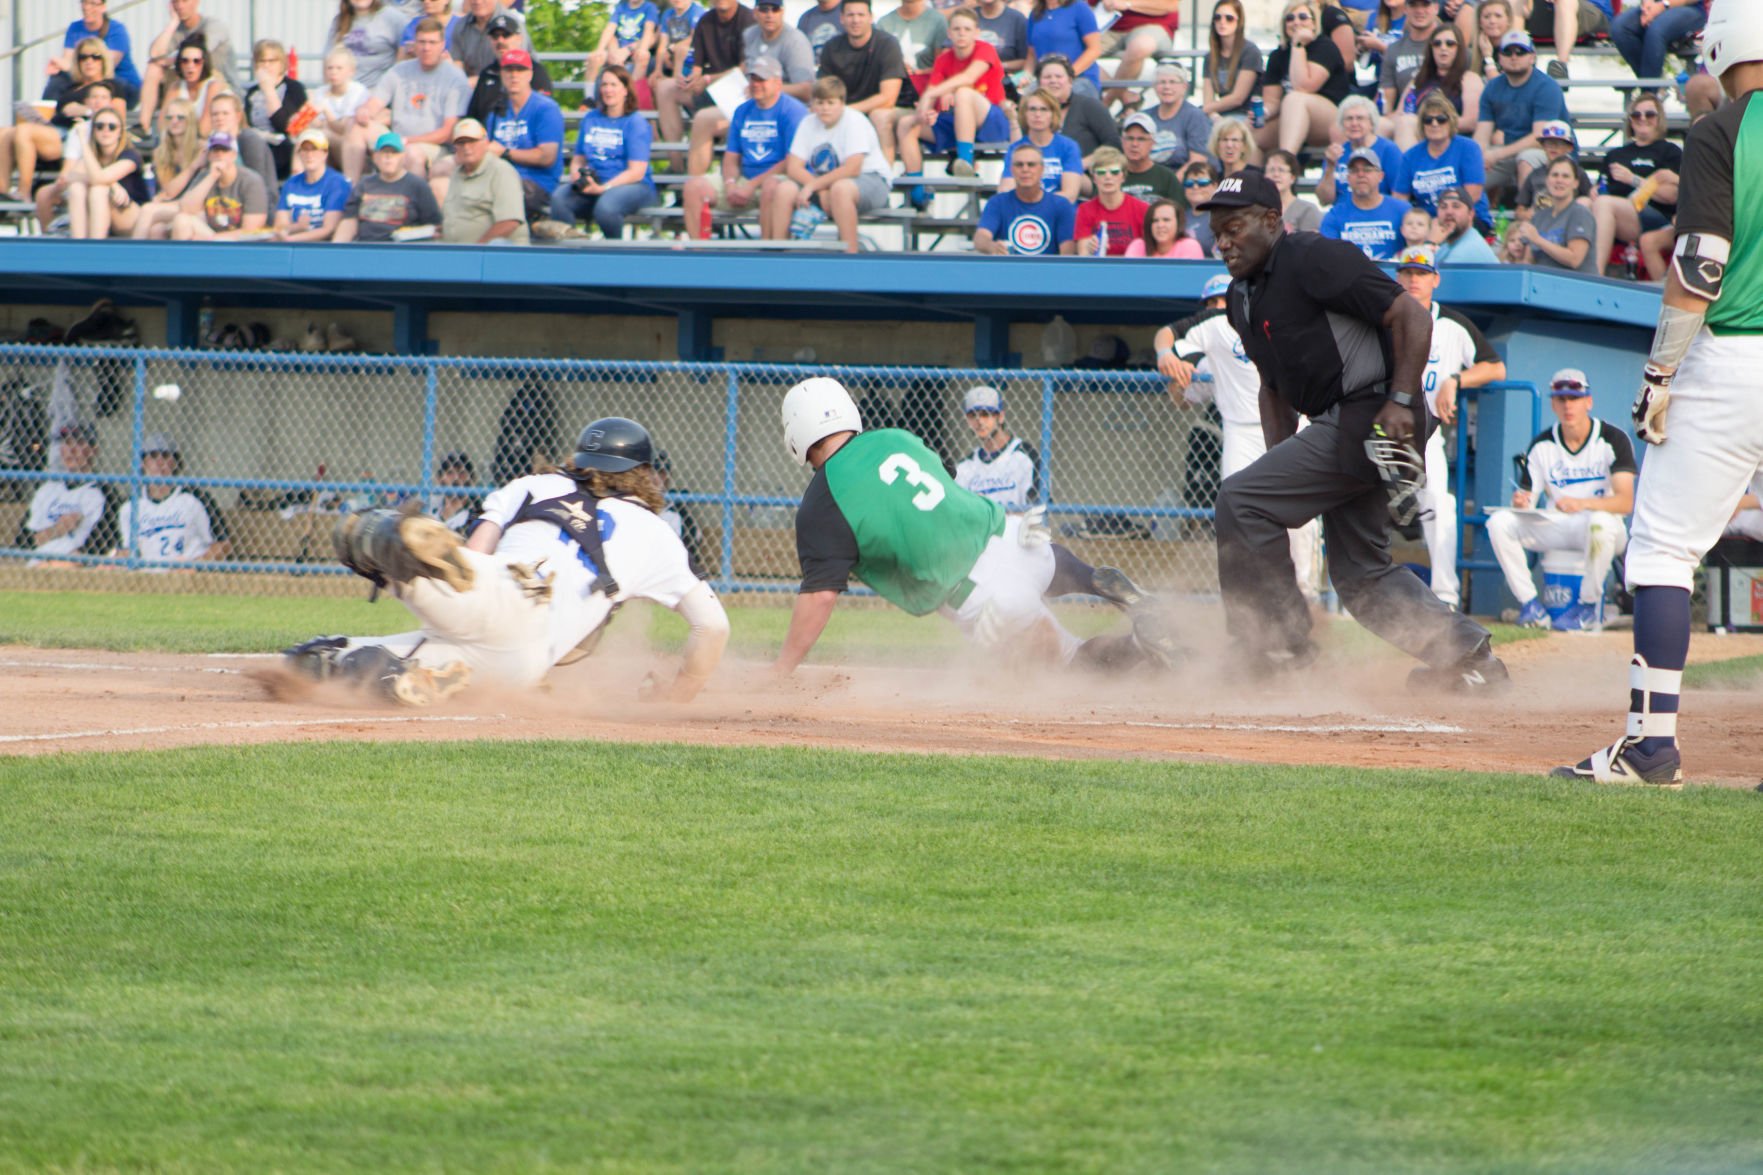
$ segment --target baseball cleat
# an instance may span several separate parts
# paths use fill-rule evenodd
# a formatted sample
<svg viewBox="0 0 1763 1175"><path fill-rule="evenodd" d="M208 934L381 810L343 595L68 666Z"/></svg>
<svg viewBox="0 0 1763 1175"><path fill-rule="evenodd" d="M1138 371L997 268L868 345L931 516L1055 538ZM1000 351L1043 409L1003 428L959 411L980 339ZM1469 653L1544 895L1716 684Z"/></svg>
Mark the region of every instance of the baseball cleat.
<svg viewBox="0 0 1763 1175"><path fill-rule="evenodd" d="M1534 598L1522 606L1513 622L1520 627L1542 629L1550 629L1552 622L1551 617L1538 598Z"/></svg>
<svg viewBox="0 0 1763 1175"><path fill-rule="evenodd" d="M343 636L322 636L313 638L282 651L285 667L292 671L316 681L326 681L340 673L339 661L348 643L348 638Z"/></svg>
<svg viewBox="0 0 1763 1175"><path fill-rule="evenodd" d="M1132 631L1133 641L1149 660L1165 669L1176 668L1189 657L1189 651L1180 642L1174 629L1165 617L1153 611L1138 611L1132 617Z"/></svg>
<svg viewBox="0 0 1763 1175"><path fill-rule="evenodd" d="M454 661L439 670L418 666L407 669L389 682L389 692L396 701L412 707L425 707L450 698L465 688L471 678L471 668L462 661Z"/></svg>
<svg viewBox="0 0 1763 1175"><path fill-rule="evenodd" d="M1411 688L1428 691L1468 694L1489 694L1503 692L1510 684L1510 675L1503 662L1492 654L1490 642L1483 640L1472 652L1452 665L1444 668L1421 666L1411 671L1408 681Z"/></svg>
<svg viewBox="0 0 1763 1175"><path fill-rule="evenodd" d="M1575 765L1557 767L1550 774L1551 779L1587 779L1597 783L1656 786L1674 790L1683 787L1680 752L1675 745L1666 747L1648 756L1640 751L1634 739L1626 737L1611 746L1600 750Z"/></svg>
<svg viewBox="0 0 1763 1175"><path fill-rule="evenodd" d="M1153 597L1142 590L1120 569L1102 565L1094 569L1093 586L1097 595L1115 605L1130 610L1151 601Z"/></svg>
<svg viewBox="0 0 1763 1175"><path fill-rule="evenodd" d="M1596 633L1603 629L1599 613L1599 606L1594 603L1577 603L1552 622L1551 626L1555 631Z"/></svg>
<svg viewBox="0 0 1763 1175"><path fill-rule="evenodd" d="M474 579L473 569L458 555L463 543L459 536L438 519L425 515L414 515L404 518L399 527L399 534L410 556L422 568L417 574L442 580L456 591L469 591Z"/></svg>

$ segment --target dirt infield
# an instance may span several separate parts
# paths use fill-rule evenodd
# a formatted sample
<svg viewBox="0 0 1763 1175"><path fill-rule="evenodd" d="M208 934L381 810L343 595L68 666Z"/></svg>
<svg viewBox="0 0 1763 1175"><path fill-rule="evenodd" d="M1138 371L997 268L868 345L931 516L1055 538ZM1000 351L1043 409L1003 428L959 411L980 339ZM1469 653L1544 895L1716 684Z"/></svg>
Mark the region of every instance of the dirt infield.
<svg viewBox="0 0 1763 1175"><path fill-rule="evenodd" d="M1522 642L1504 649L1516 687L1500 699L1469 701L1408 696L1400 662L1379 658L1334 664L1276 689L1234 692L1199 676L1105 683L1078 678L1036 682L1001 697L996 676L867 666L805 669L787 683L772 683L758 664L726 664L703 696L691 705L642 705L630 700L650 660L626 651L557 671L542 695L499 695L473 690L430 712L371 706L338 688L315 689L296 699L274 697L257 679L275 658L0 648L0 755L359 739L505 739L568 738L748 746L806 746L881 751L1008 754L1053 758L1132 758L1533 772L1584 754L1618 734L1626 697L1627 633ZM1682 725L1687 773L1693 782L1754 787L1763 774L1763 696L1756 692L1698 691L1690 695ZM1692 661L1763 653L1763 637L1696 636Z"/></svg>

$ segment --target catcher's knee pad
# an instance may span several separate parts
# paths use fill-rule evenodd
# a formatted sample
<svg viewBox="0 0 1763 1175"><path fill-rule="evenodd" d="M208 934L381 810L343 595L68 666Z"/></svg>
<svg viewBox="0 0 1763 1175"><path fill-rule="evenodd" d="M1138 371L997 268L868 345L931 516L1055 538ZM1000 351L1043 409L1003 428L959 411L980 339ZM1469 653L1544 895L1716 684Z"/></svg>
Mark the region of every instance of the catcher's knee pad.
<svg viewBox="0 0 1763 1175"><path fill-rule="evenodd" d="M470 589L475 575L461 555L462 540L437 519L384 508L379 508L343 516L333 532L333 545L339 561L355 573L382 585L389 580L406 581L424 577L440 579L459 592Z"/></svg>
<svg viewBox="0 0 1763 1175"><path fill-rule="evenodd" d="M439 671L420 665L413 659L399 656L383 646L364 646L343 655L337 662L337 674L387 700L410 706L426 706L453 696L465 687L470 678L470 668L462 662L456 660Z"/></svg>

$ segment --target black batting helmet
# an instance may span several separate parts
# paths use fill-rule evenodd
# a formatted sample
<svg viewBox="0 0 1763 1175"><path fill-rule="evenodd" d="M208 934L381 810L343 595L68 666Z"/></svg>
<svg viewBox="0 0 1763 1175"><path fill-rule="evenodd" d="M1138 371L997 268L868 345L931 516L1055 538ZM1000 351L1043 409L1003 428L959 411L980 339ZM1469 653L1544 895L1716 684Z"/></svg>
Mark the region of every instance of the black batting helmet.
<svg viewBox="0 0 1763 1175"><path fill-rule="evenodd" d="M640 424L627 418L609 417L592 421L580 433L571 465L578 469L590 469L610 473L623 472L653 462L655 450L650 433Z"/></svg>

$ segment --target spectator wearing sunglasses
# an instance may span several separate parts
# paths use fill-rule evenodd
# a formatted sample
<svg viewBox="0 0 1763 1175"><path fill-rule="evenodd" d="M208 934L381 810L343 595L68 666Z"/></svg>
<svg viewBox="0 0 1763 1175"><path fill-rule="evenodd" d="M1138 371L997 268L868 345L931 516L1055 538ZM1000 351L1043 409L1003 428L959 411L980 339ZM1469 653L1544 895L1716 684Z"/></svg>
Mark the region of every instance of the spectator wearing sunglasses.
<svg viewBox="0 0 1763 1175"><path fill-rule="evenodd" d="M1189 209L1188 232L1200 246L1204 257L1213 257L1215 241L1208 213L1198 210L1215 192L1222 177L1209 162L1194 162L1181 170L1182 195L1185 207Z"/></svg>
<svg viewBox="0 0 1763 1175"><path fill-rule="evenodd" d="M1282 19L1281 47L1270 53L1262 80L1266 122L1255 134L1262 150L1282 149L1295 153L1307 146L1324 147L1329 143L1340 103L1350 94L1354 76L1334 42L1322 33L1321 7L1313 0L1287 0Z"/></svg>
<svg viewBox="0 0 1763 1175"><path fill-rule="evenodd" d="M112 75L138 93L142 84L142 78L131 56L131 39L125 24L109 17L106 0L81 0L81 18L70 23L65 36L62 53L50 61L47 68L49 73L74 72L81 43L89 38L97 38L106 52Z"/></svg>
<svg viewBox="0 0 1763 1175"><path fill-rule="evenodd" d="M1500 201L1515 192L1532 170L1548 163L1536 133L1546 123L1572 120L1562 90L1555 80L1536 70L1536 52L1531 36L1522 30L1512 30L1502 38L1499 53L1501 75L1485 85L1474 136L1483 153L1487 186Z"/></svg>
<svg viewBox="0 0 1763 1175"><path fill-rule="evenodd" d="M1096 153L1089 173L1096 190L1096 196L1077 205L1075 225L1076 251L1079 256L1125 257L1130 244L1141 238L1144 232L1148 207L1145 202L1126 194L1123 189L1125 157L1118 149L1100 148Z"/></svg>
<svg viewBox="0 0 1763 1175"><path fill-rule="evenodd" d="M145 182L143 158L130 143L125 133L122 113L109 108L100 111L76 133L82 135L82 148L78 160L64 166L71 238L96 240L129 235L149 195Z"/></svg>
<svg viewBox="0 0 1763 1175"><path fill-rule="evenodd" d="M1448 99L1458 114L1460 124L1471 127L1477 124L1484 81L1469 69L1469 55L1464 51L1462 37L1455 25L1443 25L1432 35L1429 53L1403 95L1401 112L1396 121L1396 140L1404 151L1419 142L1418 111L1420 102L1430 94L1437 93Z"/></svg>
<svg viewBox="0 0 1763 1175"><path fill-rule="evenodd" d="M67 137L77 122L88 117L101 106L122 110L122 103L116 100L117 83L107 77L108 58L97 38L87 38L76 57L77 72L54 74L46 90L47 98L56 102L56 110L49 121L20 119L15 126L0 127L0 198L29 199L32 194L39 162L62 161ZM3 190L11 177L15 163L19 182L16 195Z"/></svg>
<svg viewBox="0 0 1763 1175"><path fill-rule="evenodd" d="M1631 101L1627 116L1627 142L1604 155L1603 167L1605 179L1601 193L1591 204L1598 231L1594 252L1600 274L1604 271L1613 243L1618 240L1640 246L1648 275L1657 281L1666 273L1666 258L1674 242L1679 182L1684 157L1682 149L1665 138L1664 109L1655 94L1641 92Z"/></svg>
<svg viewBox="0 0 1763 1175"><path fill-rule="evenodd" d="M1378 83L1383 109L1393 115L1400 109L1400 100L1430 55L1432 38L1442 27L1437 0L1411 0L1403 6L1403 34L1383 51Z"/></svg>
<svg viewBox="0 0 1763 1175"><path fill-rule="evenodd" d="M215 72L207 48L198 40L192 40L179 48L174 64L174 71L165 86L164 95L166 101L181 98L190 102L197 114L199 131L204 134L212 133L212 118L209 106L214 97L229 90L223 78ZM163 129L155 124L154 129L156 133Z"/></svg>
<svg viewBox="0 0 1763 1175"><path fill-rule="evenodd" d="M1227 116L1249 118L1252 96L1258 92L1264 63L1259 47L1247 39L1245 14L1240 0L1219 0L1213 11L1204 68L1202 112L1212 118Z"/></svg>
<svg viewBox="0 0 1763 1175"><path fill-rule="evenodd" d="M201 15L200 0L169 0L172 19L150 44L147 68L143 77L137 123L143 135L151 131L168 82L177 78L177 60L184 45L194 40L201 45L229 88L242 93L243 85L234 62L230 27L218 18Z"/></svg>
<svg viewBox="0 0 1763 1175"><path fill-rule="evenodd" d="M1491 228L1492 219L1484 189L1485 178L1481 152L1474 141L1457 133L1457 115L1447 98L1435 93L1422 102L1419 113L1423 136L1422 141L1403 155L1402 168L1395 185L1395 195L1437 216L1437 194L1447 188L1460 187L1470 194L1473 201L1477 223Z"/></svg>

